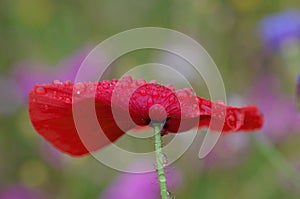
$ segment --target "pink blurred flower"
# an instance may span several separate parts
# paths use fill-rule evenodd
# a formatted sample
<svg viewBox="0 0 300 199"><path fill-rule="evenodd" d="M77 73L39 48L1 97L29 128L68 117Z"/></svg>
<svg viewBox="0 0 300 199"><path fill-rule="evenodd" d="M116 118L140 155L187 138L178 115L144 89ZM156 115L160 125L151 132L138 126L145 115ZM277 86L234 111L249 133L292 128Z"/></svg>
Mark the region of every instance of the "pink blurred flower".
<svg viewBox="0 0 300 199"><path fill-rule="evenodd" d="M107 190L102 193L100 199L114 199L118 198L127 199L132 199L136 197L146 199L156 199L160 197L160 191L158 181L157 172L152 172L148 173L136 174L129 173L125 173L118 176L112 183ZM170 190L174 190L177 186L178 187L181 181L181 175L177 170L173 169L166 169L167 186Z"/></svg>
<svg viewBox="0 0 300 199"><path fill-rule="evenodd" d="M249 137L244 134L227 134L229 135L225 135L221 136L216 145L213 149L204 159L204 168L206 169L217 168L230 168L235 166L242 162L249 151Z"/></svg>
<svg viewBox="0 0 300 199"><path fill-rule="evenodd" d="M258 79L249 90L247 94L247 99L252 103L256 104L262 112L264 116L265 121L263 127L260 132L266 136L269 139L275 142L280 142L285 138L292 133L297 132L300 128L300 121L299 114L297 111L297 106L296 101L281 93L279 83L276 77L269 76L265 76Z"/></svg>
<svg viewBox="0 0 300 199"><path fill-rule="evenodd" d="M15 185L1 192L0 193L0 199L40 199L42 198L39 194L32 190L24 186L20 185Z"/></svg>
<svg viewBox="0 0 300 199"><path fill-rule="evenodd" d="M86 56L88 55L89 50L84 48L77 51L64 60L57 66L51 67L45 64L36 63L31 61L22 62L14 66L14 70L12 76L15 80L23 97L27 100L29 92L34 85L41 83L41 84L50 83L56 79L63 81L69 80L74 81L77 72Z"/></svg>

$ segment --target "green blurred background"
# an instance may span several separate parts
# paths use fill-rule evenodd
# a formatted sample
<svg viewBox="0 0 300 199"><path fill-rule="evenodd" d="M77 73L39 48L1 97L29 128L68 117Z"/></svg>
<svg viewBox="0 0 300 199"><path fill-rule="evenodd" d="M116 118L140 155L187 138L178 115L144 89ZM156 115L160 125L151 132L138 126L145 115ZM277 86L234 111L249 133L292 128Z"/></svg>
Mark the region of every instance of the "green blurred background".
<svg viewBox="0 0 300 199"><path fill-rule="evenodd" d="M216 63L222 75L229 99L236 97L244 103L251 103L245 96L248 89L264 74L275 75L281 85L280 95L294 100L295 81L288 72L282 59L276 54L265 52L263 45L258 36L258 23L268 14L282 11L288 8L300 8L300 0L268 0L190 0L184 1L176 0L128 1L112 0L108 1L52 0L0 0L0 57L1 97L16 92L13 96L20 99L0 100L2 107L16 104L14 108L0 114L0 194L15 186L23 186L40 194L42 198L73 199L98 198L120 173L104 166L91 157L73 158L60 154L47 145L33 129L30 122L27 109L27 99L18 96L18 89L7 84L14 72L25 62L41 63L40 68L57 70L62 62L81 49L93 47L108 37L128 29L147 26L170 28L189 35L203 45ZM299 198L300 193L299 180L300 168L297 169L297 164L300 160L300 135L295 132L279 141L270 141L266 144L257 144L257 139L245 134L247 147L241 155L238 150L227 154L227 148L220 149L225 155L220 154L210 163L198 159L193 147L178 161L171 165L181 172L183 178L176 190L171 190L177 198L225 199L230 198L256 199ZM151 61L151 51L132 55L114 65L109 77L120 76L120 72L139 64ZM141 150L145 145L124 139L123 142L131 146L133 150ZM151 148L151 139L145 147ZM231 165L221 166L225 163L233 161ZM257 99L261 96L251 96ZM233 99L232 105L237 105ZM285 117L279 114L278 118Z"/></svg>

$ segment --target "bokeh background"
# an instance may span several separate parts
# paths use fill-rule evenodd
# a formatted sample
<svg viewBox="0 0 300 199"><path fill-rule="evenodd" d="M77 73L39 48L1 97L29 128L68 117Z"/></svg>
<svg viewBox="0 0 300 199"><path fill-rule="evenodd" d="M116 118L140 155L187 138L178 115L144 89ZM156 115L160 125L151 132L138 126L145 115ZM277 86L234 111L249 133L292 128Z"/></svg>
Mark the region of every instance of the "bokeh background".
<svg viewBox="0 0 300 199"><path fill-rule="evenodd" d="M223 77L227 93L228 103L236 106L250 104L256 104L265 114L265 124L263 129L252 134L232 134L222 137L210 155L201 161L197 155L200 146L197 142L176 162L170 166L168 173L169 189L175 198L225 199L230 198L256 199L299 198L300 192L300 119L297 109L297 77L300 70L300 0L271 1L257 0L186 0L119 1L41 0L0 0L0 169L0 199L50 199L143 198L158 199L156 176L149 174L140 176L121 173L102 165L92 157L72 158L59 152L44 141L33 129L28 116L27 103L28 92L35 83L47 83L55 79L72 80L86 54L97 44L112 35L133 28L147 26L155 26L169 28L185 33L201 43L215 61ZM118 77L134 66L158 59L178 63L174 57L146 50L129 54L116 61L107 73L107 78ZM150 150L153 144L153 140L140 141L126 137L119 143L136 151ZM191 80L199 95L207 96L206 88L194 77L187 67L182 66L180 70Z"/></svg>

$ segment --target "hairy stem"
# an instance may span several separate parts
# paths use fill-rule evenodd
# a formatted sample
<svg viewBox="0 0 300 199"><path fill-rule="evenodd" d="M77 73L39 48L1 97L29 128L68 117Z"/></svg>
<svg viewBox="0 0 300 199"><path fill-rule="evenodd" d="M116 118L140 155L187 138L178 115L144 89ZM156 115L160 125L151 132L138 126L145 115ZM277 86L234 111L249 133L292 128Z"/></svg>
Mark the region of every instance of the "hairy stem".
<svg viewBox="0 0 300 199"><path fill-rule="evenodd" d="M155 143L156 161L158 175L158 179L160 187L161 198L164 199L168 199L168 193L166 183L166 178L164 168L162 149L161 138L161 131L160 133L161 124L159 123L153 123L154 133Z"/></svg>

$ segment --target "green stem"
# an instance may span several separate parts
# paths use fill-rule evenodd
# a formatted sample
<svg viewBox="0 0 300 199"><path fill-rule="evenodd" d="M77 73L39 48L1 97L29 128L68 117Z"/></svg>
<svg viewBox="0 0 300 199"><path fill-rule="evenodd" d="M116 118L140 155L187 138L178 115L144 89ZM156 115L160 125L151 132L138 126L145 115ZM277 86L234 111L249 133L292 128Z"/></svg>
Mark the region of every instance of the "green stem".
<svg viewBox="0 0 300 199"><path fill-rule="evenodd" d="M158 178L158 179L160 187L161 198L164 199L168 199L168 193L166 183L166 178L164 169L163 156L162 152L161 133L160 131L161 125L160 123L153 123L154 132L155 142L156 161L157 166Z"/></svg>

